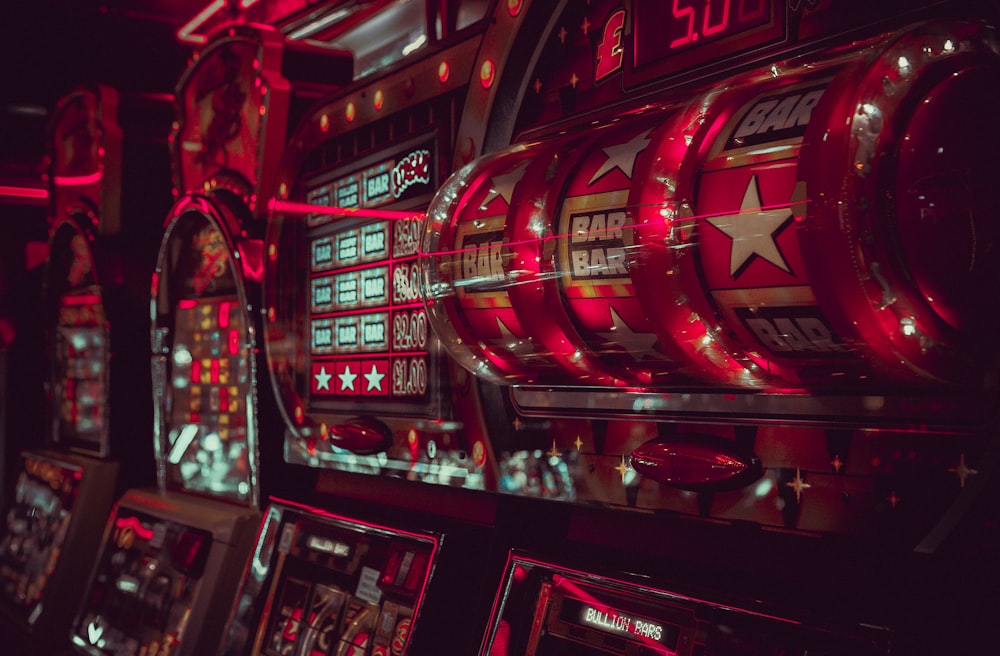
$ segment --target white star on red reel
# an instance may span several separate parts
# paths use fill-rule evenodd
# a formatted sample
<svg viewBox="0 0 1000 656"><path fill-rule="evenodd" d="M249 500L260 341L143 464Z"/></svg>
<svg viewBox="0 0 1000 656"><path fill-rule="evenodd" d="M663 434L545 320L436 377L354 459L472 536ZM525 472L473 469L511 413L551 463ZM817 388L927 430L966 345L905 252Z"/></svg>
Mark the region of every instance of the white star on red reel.
<svg viewBox="0 0 1000 656"><path fill-rule="evenodd" d="M774 238L792 219L792 213L788 207L765 210L761 205L758 183L756 175L752 175L744 195L739 212L734 214L707 217L707 221L732 239L732 247L730 261L730 275L736 278L749 263L754 256L758 256L790 274L791 270L777 246Z"/></svg>

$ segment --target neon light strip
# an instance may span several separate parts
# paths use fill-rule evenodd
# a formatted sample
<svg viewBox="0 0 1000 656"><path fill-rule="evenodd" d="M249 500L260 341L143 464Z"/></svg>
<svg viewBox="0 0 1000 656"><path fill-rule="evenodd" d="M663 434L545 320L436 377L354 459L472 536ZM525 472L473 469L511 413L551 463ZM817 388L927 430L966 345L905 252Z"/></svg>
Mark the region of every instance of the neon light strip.
<svg viewBox="0 0 1000 656"><path fill-rule="evenodd" d="M427 213L419 211L408 211L378 210L359 208L344 208L310 204L306 203L277 200L271 200L271 211L304 214L309 213L329 215L351 216L358 215L368 218L372 218L396 220L423 221Z"/></svg>
<svg viewBox="0 0 1000 656"><path fill-rule="evenodd" d="M98 182L103 178L103 171L99 170L94 173L88 175L74 176L53 176L54 183L59 186L79 186L86 185Z"/></svg>
<svg viewBox="0 0 1000 656"><path fill-rule="evenodd" d="M213 16L223 9L226 5L226 0L213 0L192 19L178 30L177 34L177 38L182 41L193 43L202 44L206 43L207 39L205 35L201 34L194 34L195 30L203 25Z"/></svg>
<svg viewBox="0 0 1000 656"><path fill-rule="evenodd" d="M22 187L4 186L0 185L0 196L18 198L24 198L47 199L49 195L47 190L40 188Z"/></svg>

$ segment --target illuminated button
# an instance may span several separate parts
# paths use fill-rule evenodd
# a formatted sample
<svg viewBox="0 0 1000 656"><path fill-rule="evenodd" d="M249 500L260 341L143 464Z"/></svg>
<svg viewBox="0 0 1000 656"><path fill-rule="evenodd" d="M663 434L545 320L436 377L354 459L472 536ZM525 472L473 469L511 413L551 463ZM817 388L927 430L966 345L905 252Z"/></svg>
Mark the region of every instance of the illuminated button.
<svg viewBox="0 0 1000 656"><path fill-rule="evenodd" d="M480 81L483 88L488 89L492 86L495 78L495 63L491 60L485 60L482 64L480 70Z"/></svg>

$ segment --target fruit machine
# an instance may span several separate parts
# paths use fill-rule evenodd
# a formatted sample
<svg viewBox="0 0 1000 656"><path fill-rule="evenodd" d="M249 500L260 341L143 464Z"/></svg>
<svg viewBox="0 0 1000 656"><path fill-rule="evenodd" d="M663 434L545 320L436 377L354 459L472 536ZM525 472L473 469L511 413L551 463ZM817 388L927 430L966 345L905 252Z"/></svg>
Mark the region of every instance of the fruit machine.
<svg viewBox="0 0 1000 656"><path fill-rule="evenodd" d="M445 3L383 3L363 20L346 18L321 36L330 47L355 49L355 83L316 104L294 130L281 162L265 240L264 267L265 342L271 378L284 420L284 459L292 469L315 480L303 496L272 498L230 622L223 654L433 654L444 638L454 653L470 653L481 636L469 619L493 584L486 582L474 561L487 555L492 539L493 499L475 494L494 485L477 389L468 373L449 359L429 328L419 289L418 250L424 209L451 170L460 108L479 75L472 67L485 26L486 3L463 3L458 13L449 14ZM291 35L306 27L296 23L286 27Z"/></svg>
<svg viewBox="0 0 1000 656"><path fill-rule="evenodd" d="M627 1L498 3L483 39L456 137L475 157L456 152L454 170L427 208L417 261L428 333L472 377L486 422L498 530L494 554L505 552L478 653L491 656L575 654L862 654L985 653L992 643L989 623L1000 578L992 557L997 545L997 354L989 332L1000 307L993 288L998 234L991 215L999 136L991 119L999 70L995 2ZM533 533L544 515L558 540Z"/></svg>
<svg viewBox="0 0 1000 656"><path fill-rule="evenodd" d="M40 650L64 641L100 543L103 522L115 499L127 486L152 481L151 448L134 436L151 418L149 374L140 355L149 331L133 310L149 290L141 281L152 260L156 222L147 219L169 206L169 185L159 190L151 173L160 162L166 175L166 120L158 140L156 119L169 116L159 98L121 94L107 85L77 88L59 100L48 126L47 167L49 210L47 253L43 267L40 318L43 355L43 426L39 446L23 450L12 503L6 510L4 530L0 543L0 586L4 621L11 640L28 639Z"/></svg>
<svg viewBox="0 0 1000 656"><path fill-rule="evenodd" d="M177 85L174 127L170 140L175 199L161 227L159 249L153 272L144 358L150 364L153 405L151 462L155 462L157 485L128 489L109 515L96 568L71 632L75 651L93 654L215 654L221 631L259 523L265 463L280 462L280 423L269 386L263 383L263 354L258 345L263 223L261 217L291 113L308 102L321 83L330 89L351 63L340 55L325 57L304 69L317 79L301 78L308 91L303 93L287 73L303 65L302 58L286 53L280 35L267 26L238 25L221 29L196 55Z"/></svg>

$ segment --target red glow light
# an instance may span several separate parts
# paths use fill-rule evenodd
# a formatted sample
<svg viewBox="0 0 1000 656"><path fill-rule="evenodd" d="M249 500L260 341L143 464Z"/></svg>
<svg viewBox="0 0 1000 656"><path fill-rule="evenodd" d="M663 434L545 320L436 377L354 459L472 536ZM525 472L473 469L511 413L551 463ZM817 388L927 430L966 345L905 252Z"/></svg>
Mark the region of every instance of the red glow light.
<svg viewBox="0 0 1000 656"><path fill-rule="evenodd" d="M152 539L153 535L153 530L145 528L136 517L129 517L125 518L116 518L115 525L118 529L129 528L133 530L137 536L144 540L148 541Z"/></svg>
<svg viewBox="0 0 1000 656"><path fill-rule="evenodd" d="M496 68L494 62L491 60L485 60L480 69L480 80L481 84L484 89L489 89L492 85L494 81Z"/></svg>
<svg viewBox="0 0 1000 656"><path fill-rule="evenodd" d="M229 326L230 318L230 311L231 303L227 302L220 303L218 314L218 324L220 328L226 328Z"/></svg>
<svg viewBox="0 0 1000 656"><path fill-rule="evenodd" d="M423 221L425 217L425 212L409 211L381 210L358 208L346 208L315 205L306 203L278 200L271 200L271 210L275 212L294 213L307 213L346 216L361 215L367 218L416 221Z"/></svg>
<svg viewBox="0 0 1000 656"><path fill-rule="evenodd" d="M54 183L59 186L79 186L91 184L98 182L103 178L103 171L99 170L91 174L76 176L53 176Z"/></svg>
<svg viewBox="0 0 1000 656"><path fill-rule="evenodd" d="M450 76L450 68L448 62L443 61L439 64L438 71L438 76L439 82L443 83L447 82Z"/></svg>
<svg viewBox="0 0 1000 656"><path fill-rule="evenodd" d="M48 199L48 192L46 189L25 187L0 186L0 196L18 198Z"/></svg>

